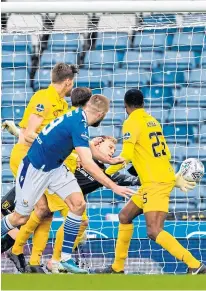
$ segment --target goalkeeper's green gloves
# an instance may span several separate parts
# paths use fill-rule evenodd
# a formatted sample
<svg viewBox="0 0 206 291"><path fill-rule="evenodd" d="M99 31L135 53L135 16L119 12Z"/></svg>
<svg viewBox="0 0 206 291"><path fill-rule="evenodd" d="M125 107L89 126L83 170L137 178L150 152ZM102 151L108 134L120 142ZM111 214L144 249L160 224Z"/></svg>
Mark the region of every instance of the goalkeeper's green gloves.
<svg viewBox="0 0 206 291"><path fill-rule="evenodd" d="M193 190L195 188L196 184L196 182L190 182L185 180L182 175L180 171L178 172L177 172L175 176L176 176L176 182L175 187L179 188L182 190L180 191L186 192L190 190Z"/></svg>

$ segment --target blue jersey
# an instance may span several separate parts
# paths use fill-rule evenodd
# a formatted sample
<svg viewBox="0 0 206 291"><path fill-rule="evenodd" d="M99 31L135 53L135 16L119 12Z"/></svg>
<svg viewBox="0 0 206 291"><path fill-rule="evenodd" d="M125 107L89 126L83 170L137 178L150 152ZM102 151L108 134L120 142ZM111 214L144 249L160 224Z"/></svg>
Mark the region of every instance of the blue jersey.
<svg viewBox="0 0 206 291"><path fill-rule="evenodd" d="M46 172L56 168L60 166L63 162L70 154L75 147L89 147L89 139L88 126L85 114L83 110L78 108L74 111L69 112L62 116L54 120L49 124L45 127L35 140L32 145L27 154L30 161L33 166L37 169L41 169Z"/></svg>

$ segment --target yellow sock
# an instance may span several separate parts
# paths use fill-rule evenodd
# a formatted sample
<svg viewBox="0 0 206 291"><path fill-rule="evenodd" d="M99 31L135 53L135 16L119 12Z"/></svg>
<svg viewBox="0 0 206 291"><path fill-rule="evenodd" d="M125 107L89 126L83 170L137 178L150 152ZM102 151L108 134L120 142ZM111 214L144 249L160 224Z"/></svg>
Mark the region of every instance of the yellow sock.
<svg viewBox="0 0 206 291"><path fill-rule="evenodd" d="M119 272L124 270L124 267L125 261L127 257L131 239L133 234L133 224L119 224L118 238L117 239L115 251L115 259L113 264L112 267L114 271Z"/></svg>
<svg viewBox="0 0 206 291"><path fill-rule="evenodd" d="M157 235L156 242L157 243L160 245L172 255L181 261L188 265L189 268L197 268L200 266L200 262L192 256L192 254L179 243L172 235L167 232L163 230Z"/></svg>
<svg viewBox="0 0 206 291"><path fill-rule="evenodd" d="M59 261L60 261L61 257L62 246L63 242L64 232L63 227L63 223L60 228L58 230L56 234L56 238L53 251L52 260ZM75 239L73 250L76 248L83 238L84 232L86 230L87 226L84 225L80 225L80 227L76 240Z"/></svg>
<svg viewBox="0 0 206 291"><path fill-rule="evenodd" d="M61 257L62 246L63 242L64 234L64 224L62 224L56 233L56 238L53 251L52 260L59 261L60 261Z"/></svg>
<svg viewBox="0 0 206 291"><path fill-rule="evenodd" d="M40 223L40 219L36 216L35 212L33 211L29 219L25 225L21 227L19 232L16 238L15 243L12 249L12 253L18 255L23 253L23 250L24 246L31 235L35 230L39 224Z"/></svg>
<svg viewBox="0 0 206 291"><path fill-rule="evenodd" d="M50 227L52 222L52 216L41 221L40 225L36 228L32 241L33 245L29 263L32 265L40 265L41 257L44 250L46 246L49 236Z"/></svg>

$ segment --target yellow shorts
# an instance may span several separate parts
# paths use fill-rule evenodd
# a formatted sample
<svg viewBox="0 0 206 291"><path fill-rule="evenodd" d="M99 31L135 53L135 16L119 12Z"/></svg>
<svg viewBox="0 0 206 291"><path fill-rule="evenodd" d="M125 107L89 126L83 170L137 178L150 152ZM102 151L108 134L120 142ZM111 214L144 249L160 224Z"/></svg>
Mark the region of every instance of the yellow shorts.
<svg viewBox="0 0 206 291"><path fill-rule="evenodd" d="M69 209L69 208L65 202L56 194L49 194L47 190L45 193L47 199L48 205L49 208L51 212L60 211L62 216L65 217L67 216ZM82 219L83 221L88 220L87 213L86 215L86 210L85 210L82 216Z"/></svg>
<svg viewBox="0 0 206 291"><path fill-rule="evenodd" d="M144 213L152 211L162 211L167 213L169 208L169 197L171 192L175 185L175 181L170 183L151 183L145 184L141 186L136 194L132 196L131 200L132 200L141 210L142 208Z"/></svg>
<svg viewBox="0 0 206 291"><path fill-rule="evenodd" d="M26 155L29 149L29 147L25 145L16 143L18 144L15 144L11 152L10 161L10 167L12 172L14 176L15 177L16 177L18 169L19 166L21 162Z"/></svg>

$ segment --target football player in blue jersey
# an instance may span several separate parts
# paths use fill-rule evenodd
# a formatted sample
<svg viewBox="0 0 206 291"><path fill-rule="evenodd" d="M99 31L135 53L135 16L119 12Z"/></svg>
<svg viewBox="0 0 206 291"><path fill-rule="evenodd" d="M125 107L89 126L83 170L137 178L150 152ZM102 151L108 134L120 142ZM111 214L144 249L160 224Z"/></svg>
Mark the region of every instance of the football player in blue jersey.
<svg viewBox="0 0 206 291"><path fill-rule="evenodd" d="M80 188L74 175L63 165L63 161L72 151L75 148L81 160L83 167L99 182L119 195L124 197L134 194L132 190L125 187L119 186L106 176L93 160L89 145L89 139L88 126L98 126L105 116L109 109L109 101L104 95L93 95L85 106L72 112L69 112L53 121L44 128L33 143L27 155L23 160L19 167L16 182L16 204L14 212L2 218L2 224L1 235L3 235L15 227L25 224L35 204L43 194L46 189L56 193L63 199L68 206L70 210L64 224L64 237L61 261L59 267L61 271L63 270L74 273L87 273L87 271L77 267L71 257L74 242L78 233L81 222L81 217L85 209L86 204Z"/></svg>

